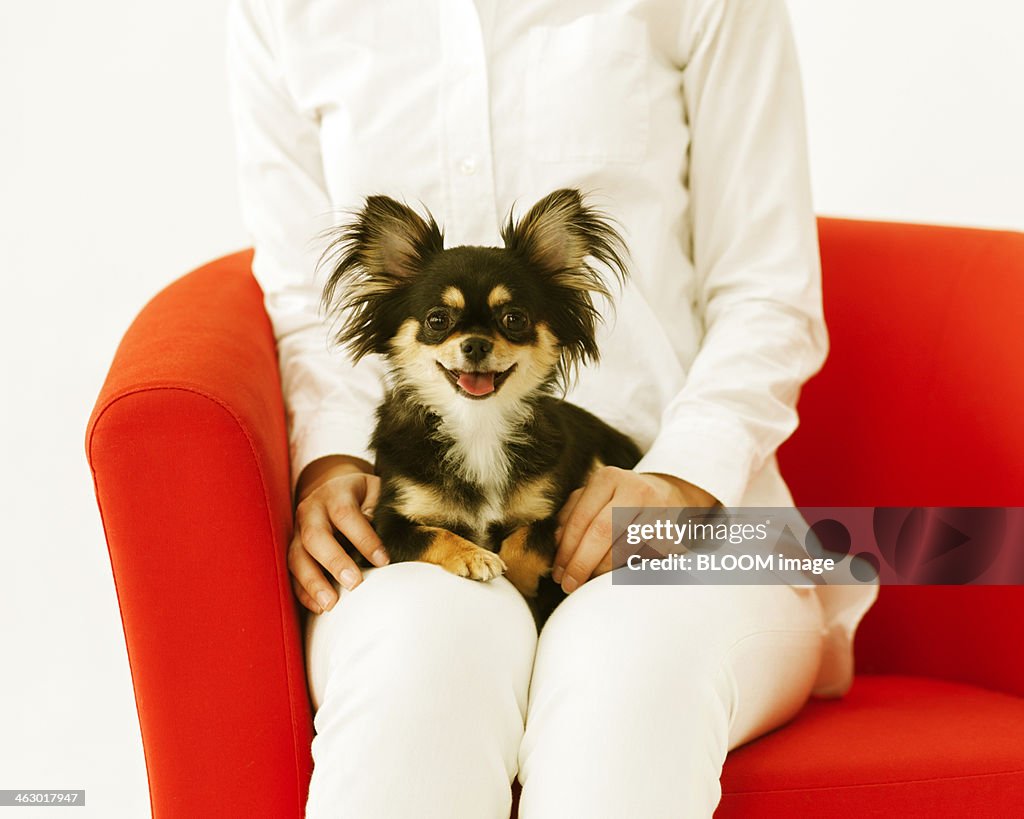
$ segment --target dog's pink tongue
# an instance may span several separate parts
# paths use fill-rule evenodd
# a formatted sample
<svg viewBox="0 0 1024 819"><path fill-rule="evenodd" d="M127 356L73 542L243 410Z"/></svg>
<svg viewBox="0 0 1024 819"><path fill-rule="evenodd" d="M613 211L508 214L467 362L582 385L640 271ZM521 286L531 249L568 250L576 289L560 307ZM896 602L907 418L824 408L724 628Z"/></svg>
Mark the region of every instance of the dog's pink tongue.
<svg viewBox="0 0 1024 819"><path fill-rule="evenodd" d="M480 396L488 394L494 391L494 372L480 372L476 373L468 372L463 372L459 374L458 383L461 389L470 394L476 396Z"/></svg>

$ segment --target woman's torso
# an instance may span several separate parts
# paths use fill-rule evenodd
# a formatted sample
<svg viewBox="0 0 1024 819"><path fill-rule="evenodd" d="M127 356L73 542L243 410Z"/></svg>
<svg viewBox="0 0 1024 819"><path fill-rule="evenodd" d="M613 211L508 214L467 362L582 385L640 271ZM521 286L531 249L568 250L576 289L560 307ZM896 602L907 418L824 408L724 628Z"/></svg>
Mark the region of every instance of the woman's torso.
<svg viewBox="0 0 1024 819"><path fill-rule="evenodd" d="M287 0L277 10L286 83L302 112L318 120L324 177L333 206L340 211L357 206L368 193L383 193L429 209L445 229L447 245L499 243L498 228L514 206L517 213L559 186L579 187L621 224L631 253L631 282L616 295L614 311L602 304L606 321L600 332L601 365L586 368L569 398L630 435L646 450L657 433L663 408L680 389L701 337L696 283L690 255L689 200L686 185L689 133L681 88L681 33L694 4L624 0L497 3L492 0L445 2L339 2L335 0Z"/></svg>

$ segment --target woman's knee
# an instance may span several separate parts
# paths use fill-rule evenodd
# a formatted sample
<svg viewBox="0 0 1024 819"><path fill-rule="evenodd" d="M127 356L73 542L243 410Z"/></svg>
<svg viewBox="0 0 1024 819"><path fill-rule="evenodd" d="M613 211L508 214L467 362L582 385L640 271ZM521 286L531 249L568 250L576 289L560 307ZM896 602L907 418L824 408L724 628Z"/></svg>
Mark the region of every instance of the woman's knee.
<svg viewBox="0 0 1024 819"><path fill-rule="evenodd" d="M510 646L534 642L536 630L526 603L507 580L500 578L487 582L478 582L458 577L435 565L421 562L406 562L366 571L364 581L334 608L341 616L359 622L361 628L375 632L381 637L403 644L411 651L435 646L468 644L469 649L484 644L499 643Z"/></svg>
<svg viewBox="0 0 1024 819"><path fill-rule="evenodd" d="M524 698L536 643L536 630L529 609L514 587L502 577L484 584L455 576L432 564L413 562L366 570L363 582L352 592L341 590L339 604L308 625L307 656L315 705L319 705L334 669L359 670L347 676L350 683L372 679L374 685L397 694L423 684L452 685L453 681L480 673L522 681Z"/></svg>

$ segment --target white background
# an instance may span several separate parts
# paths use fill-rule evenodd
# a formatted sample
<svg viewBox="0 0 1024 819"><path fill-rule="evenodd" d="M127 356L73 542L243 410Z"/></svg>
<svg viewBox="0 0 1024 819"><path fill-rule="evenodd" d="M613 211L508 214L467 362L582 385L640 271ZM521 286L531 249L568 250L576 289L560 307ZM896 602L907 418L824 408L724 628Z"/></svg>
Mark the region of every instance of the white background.
<svg viewBox="0 0 1024 819"><path fill-rule="evenodd" d="M179 0L170 4L124 0L1 0L0 31L0 324L4 390L0 405L0 500L4 529L0 559L0 788L87 788L89 807L76 815L141 817L149 813L144 762L114 589L83 447L86 420L119 338L146 298L190 267L247 244L238 216L222 66L224 0ZM817 209L827 214L1024 229L1024 4L993 0L789 0L803 65Z"/></svg>

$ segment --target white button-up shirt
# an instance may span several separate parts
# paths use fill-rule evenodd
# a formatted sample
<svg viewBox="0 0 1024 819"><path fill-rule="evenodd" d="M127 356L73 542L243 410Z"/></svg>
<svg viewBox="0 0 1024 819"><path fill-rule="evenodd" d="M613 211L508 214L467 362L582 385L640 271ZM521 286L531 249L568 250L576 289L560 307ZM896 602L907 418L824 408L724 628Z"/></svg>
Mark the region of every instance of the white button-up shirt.
<svg viewBox="0 0 1024 819"><path fill-rule="evenodd" d="M323 244L319 231L350 216L368 194L382 193L431 211L445 230L446 244L499 244L499 224L558 187L577 187L621 224L631 255L631 279L615 296L599 335L600 365L587 367L567 397L631 436L645 453L636 470L672 474L707 490L728 506L790 505L792 500L775 462L775 450L797 427L795 406L802 383L820 368L827 352L815 218L810 197L802 92L784 0L531 0L503 4L488 0L236 0L230 12L228 64L238 148L243 215L256 249L253 265L277 336L295 479L306 464L326 454L349 454L373 461L368 445L383 387L383 362L372 356L355 365L328 343L329 328L318 311L323 276L313 275ZM849 683L849 639L875 588L838 587L822 597L832 641L818 692L839 691Z"/></svg>

